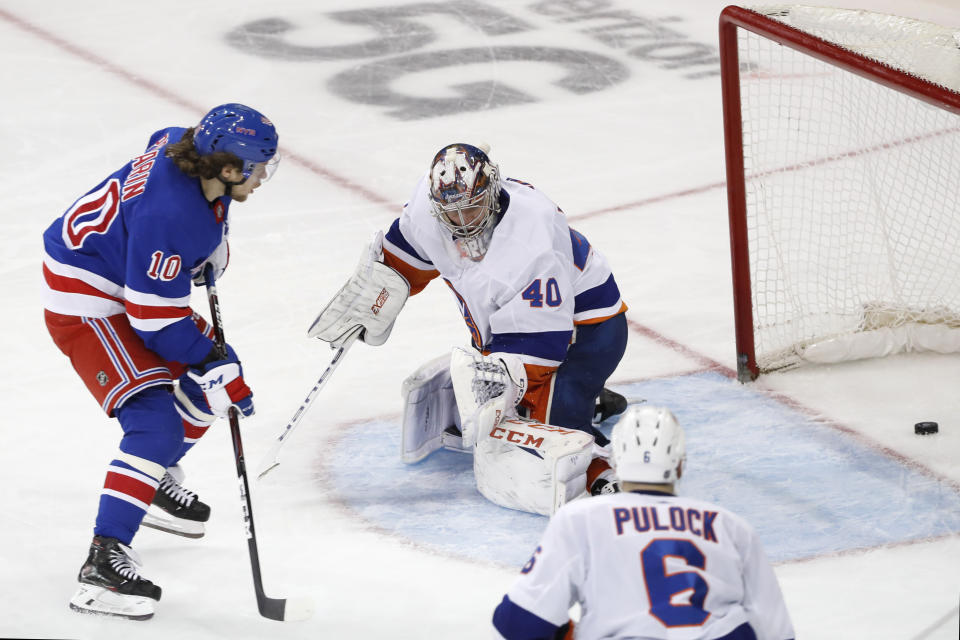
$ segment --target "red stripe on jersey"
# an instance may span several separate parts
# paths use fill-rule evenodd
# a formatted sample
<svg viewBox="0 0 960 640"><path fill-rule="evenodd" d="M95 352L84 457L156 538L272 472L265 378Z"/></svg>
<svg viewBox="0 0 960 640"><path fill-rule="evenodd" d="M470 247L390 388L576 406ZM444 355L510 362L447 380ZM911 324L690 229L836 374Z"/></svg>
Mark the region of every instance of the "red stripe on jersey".
<svg viewBox="0 0 960 640"><path fill-rule="evenodd" d="M204 335L212 340L215 339L213 328L201 315L193 311L191 318L196 326Z"/></svg>
<svg viewBox="0 0 960 640"><path fill-rule="evenodd" d="M44 263L43 268L44 278L48 286L54 291L95 296L123 303L123 299L112 296L92 286L81 280L66 276L59 275L54 273Z"/></svg>
<svg viewBox="0 0 960 640"><path fill-rule="evenodd" d="M125 303L125 309L127 314L140 319L181 318L187 317L192 314L192 310L188 307L158 306L139 305L127 300Z"/></svg>
<svg viewBox="0 0 960 640"><path fill-rule="evenodd" d="M196 440L203 436L209 427L209 425L205 426L198 426L191 424L185 420L182 420L186 439Z"/></svg>
<svg viewBox="0 0 960 640"><path fill-rule="evenodd" d="M112 471L108 471L104 484L104 488L128 495L148 505L152 502L154 496L156 491L155 487L135 478L119 473Z"/></svg>
<svg viewBox="0 0 960 640"><path fill-rule="evenodd" d="M124 357L127 353L123 344L117 340L114 334L116 327L110 323L112 317L106 318L91 318L87 320L88 323L99 328L98 338L104 348L106 354L110 355L115 367L120 367L116 370L123 378L124 381L128 383L135 380L138 382L136 373L131 369L128 357Z"/></svg>

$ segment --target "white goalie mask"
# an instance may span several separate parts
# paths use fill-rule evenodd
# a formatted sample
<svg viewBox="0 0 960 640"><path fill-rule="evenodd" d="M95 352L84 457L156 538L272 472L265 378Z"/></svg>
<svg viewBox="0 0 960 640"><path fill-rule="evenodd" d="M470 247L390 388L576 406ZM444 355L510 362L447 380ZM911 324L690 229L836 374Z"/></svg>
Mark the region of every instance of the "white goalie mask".
<svg viewBox="0 0 960 640"><path fill-rule="evenodd" d="M485 149L461 143L445 146L434 157L429 174L431 207L435 217L452 235L462 255L474 261L482 260L489 245L499 208L500 181L498 167L490 161Z"/></svg>
<svg viewBox="0 0 960 640"><path fill-rule="evenodd" d="M673 484L679 477L678 468L685 459L686 455L684 432L672 412L668 408L645 405L629 407L614 427L611 436L612 464L620 481L661 484Z"/></svg>

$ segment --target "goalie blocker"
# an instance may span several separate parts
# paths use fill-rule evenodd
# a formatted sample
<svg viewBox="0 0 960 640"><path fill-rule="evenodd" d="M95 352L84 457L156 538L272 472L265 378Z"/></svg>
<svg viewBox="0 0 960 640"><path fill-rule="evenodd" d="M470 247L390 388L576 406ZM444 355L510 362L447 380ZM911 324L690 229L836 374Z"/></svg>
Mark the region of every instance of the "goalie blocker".
<svg viewBox="0 0 960 640"><path fill-rule="evenodd" d="M410 288L406 279L393 269L381 262L383 233L378 231L371 243L364 248L358 266L347 282L320 313L308 331L308 337L315 337L335 345L345 340L352 330L359 326L364 327L360 339L371 346L381 346L390 335L395 320L409 296Z"/></svg>
<svg viewBox="0 0 960 640"><path fill-rule="evenodd" d="M335 353L330 363L275 441L267 455L258 465L258 478L261 479L280 464L280 451L304 415L354 342L357 338L372 346L382 345L388 338L395 320L409 295L409 285L404 277L381 262L383 234L379 231L364 249L357 267L346 283L325 306L309 328L308 335L328 342Z"/></svg>
<svg viewBox="0 0 960 640"><path fill-rule="evenodd" d="M594 437L584 432L545 424L517 417L515 409L526 383L523 365L516 356L501 353L482 356L474 352L455 348L449 358L441 356L423 365L403 383L404 410L401 457L406 464L418 462L440 447L472 454L477 488L484 497L501 506L550 516L561 506L585 492L587 468L593 457Z"/></svg>

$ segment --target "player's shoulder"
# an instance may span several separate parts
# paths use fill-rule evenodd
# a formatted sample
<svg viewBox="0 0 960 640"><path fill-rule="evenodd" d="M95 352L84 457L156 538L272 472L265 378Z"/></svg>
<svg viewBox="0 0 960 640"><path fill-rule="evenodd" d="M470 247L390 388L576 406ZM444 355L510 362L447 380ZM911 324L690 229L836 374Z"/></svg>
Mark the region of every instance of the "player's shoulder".
<svg viewBox="0 0 960 640"><path fill-rule="evenodd" d="M409 198L404 204L400 219L401 228L419 233L428 232L433 230L434 223L429 194L429 184L428 175L424 174L420 177Z"/></svg>
<svg viewBox="0 0 960 640"><path fill-rule="evenodd" d="M509 208L523 211L524 219L541 218L549 222L554 222L554 218L559 216L559 207L554 201L532 184L516 178L508 177L501 180L501 189L506 193L509 200Z"/></svg>
<svg viewBox="0 0 960 640"><path fill-rule="evenodd" d="M596 512L606 512L613 508L620 506L619 494L607 494L596 496L590 496L585 494L579 498L565 504L553 515L553 519L558 519L564 521L573 522L592 519Z"/></svg>
<svg viewBox="0 0 960 640"><path fill-rule="evenodd" d="M146 148L147 151L154 148L159 148L180 141L187 129L183 127L165 127L154 132L149 138Z"/></svg>
<svg viewBox="0 0 960 640"><path fill-rule="evenodd" d="M722 505L694 497L678 496L675 498L679 507L696 509L702 512L711 512L717 514L717 519L728 527L745 531L751 532L755 529L746 519L730 509Z"/></svg>
<svg viewBox="0 0 960 640"><path fill-rule="evenodd" d="M429 177L426 173L421 175L404 205L404 212L412 215L414 212L429 213L430 208L429 185Z"/></svg>

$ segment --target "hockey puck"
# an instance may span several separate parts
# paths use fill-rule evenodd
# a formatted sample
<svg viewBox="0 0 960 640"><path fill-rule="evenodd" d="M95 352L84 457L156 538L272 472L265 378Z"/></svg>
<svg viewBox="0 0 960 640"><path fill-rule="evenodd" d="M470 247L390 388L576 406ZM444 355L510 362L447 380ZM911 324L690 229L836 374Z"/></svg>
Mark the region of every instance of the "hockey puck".
<svg viewBox="0 0 960 640"><path fill-rule="evenodd" d="M914 427L915 434L919 435L923 435L934 434L938 432L938 422L917 422Z"/></svg>

